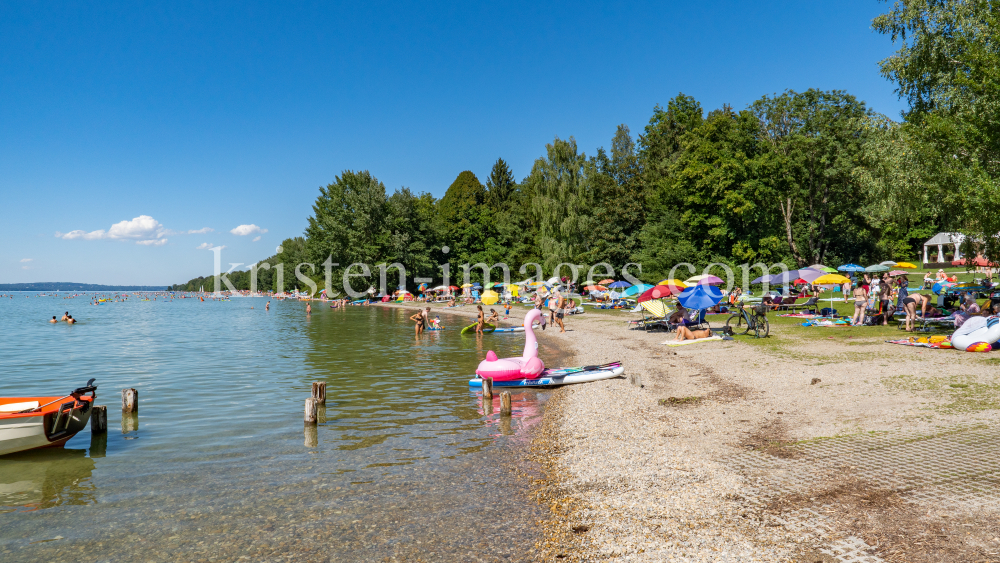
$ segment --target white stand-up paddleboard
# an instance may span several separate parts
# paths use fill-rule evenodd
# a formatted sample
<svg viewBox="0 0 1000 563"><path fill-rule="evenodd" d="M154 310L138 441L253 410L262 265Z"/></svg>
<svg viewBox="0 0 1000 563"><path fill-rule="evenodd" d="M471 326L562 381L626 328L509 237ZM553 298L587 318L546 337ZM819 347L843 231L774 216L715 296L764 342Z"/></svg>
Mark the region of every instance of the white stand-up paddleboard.
<svg viewBox="0 0 1000 563"><path fill-rule="evenodd" d="M550 387L602 380L621 376L625 372L619 361L597 366L574 367L555 369L546 369L540 377L532 379L521 379L505 381L494 381L493 388L506 387ZM469 381L470 387L477 388L482 387L482 379L477 376Z"/></svg>

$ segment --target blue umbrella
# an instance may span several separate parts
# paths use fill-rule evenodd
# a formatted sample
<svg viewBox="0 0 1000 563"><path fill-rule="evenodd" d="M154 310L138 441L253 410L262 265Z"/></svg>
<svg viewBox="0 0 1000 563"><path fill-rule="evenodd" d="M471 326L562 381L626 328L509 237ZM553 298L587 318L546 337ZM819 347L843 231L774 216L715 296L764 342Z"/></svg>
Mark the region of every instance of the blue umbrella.
<svg viewBox="0 0 1000 563"><path fill-rule="evenodd" d="M751 285L761 284L766 282L770 285L772 276L765 274L755 279L750 282Z"/></svg>
<svg viewBox="0 0 1000 563"><path fill-rule="evenodd" d="M482 286L481 284L477 282L472 284L472 288L482 288Z"/></svg>
<svg viewBox="0 0 1000 563"><path fill-rule="evenodd" d="M612 283L605 286L611 289L626 288L633 286L631 283L624 281L616 281Z"/></svg>
<svg viewBox="0 0 1000 563"><path fill-rule="evenodd" d="M678 298L681 305L688 309L705 309L719 303L723 297L721 291L714 286L700 284L684 289Z"/></svg>
<svg viewBox="0 0 1000 563"><path fill-rule="evenodd" d="M865 272L865 267L859 265L853 264L846 264L837 267L837 270L843 272Z"/></svg>
<svg viewBox="0 0 1000 563"><path fill-rule="evenodd" d="M650 289L651 289L655 286L647 284L641 283L640 284L634 285L630 287L622 293L623 296L628 297L639 295Z"/></svg>

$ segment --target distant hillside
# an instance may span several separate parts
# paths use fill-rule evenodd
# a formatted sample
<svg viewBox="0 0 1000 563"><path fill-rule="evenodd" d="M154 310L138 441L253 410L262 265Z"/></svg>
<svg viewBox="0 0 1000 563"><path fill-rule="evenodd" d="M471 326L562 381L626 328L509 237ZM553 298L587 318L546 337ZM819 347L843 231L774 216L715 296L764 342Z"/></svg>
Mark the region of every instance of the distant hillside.
<svg viewBox="0 0 1000 563"><path fill-rule="evenodd" d="M167 286L131 286L107 285L89 284L66 282L38 282L34 283L0 284L0 292L7 291L79 291L83 292L98 291L162 291L167 290Z"/></svg>

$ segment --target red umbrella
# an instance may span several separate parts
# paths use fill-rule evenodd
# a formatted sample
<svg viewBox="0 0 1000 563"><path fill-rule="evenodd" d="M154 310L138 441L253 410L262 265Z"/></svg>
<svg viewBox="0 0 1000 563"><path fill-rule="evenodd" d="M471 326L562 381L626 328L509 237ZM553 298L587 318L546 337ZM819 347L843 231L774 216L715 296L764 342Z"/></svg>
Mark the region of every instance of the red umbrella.
<svg viewBox="0 0 1000 563"><path fill-rule="evenodd" d="M449 289L453 291L456 290L460 289L459 287L455 286L449 286Z"/></svg>
<svg viewBox="0 0 1000 563"><path fill-rule="evenodd" d="M639 296L637 301L641 303L650 300L668 297L674 295L678 295L682 292L684 288L671 284L667 285L658 285L648 290Z"/></svg>

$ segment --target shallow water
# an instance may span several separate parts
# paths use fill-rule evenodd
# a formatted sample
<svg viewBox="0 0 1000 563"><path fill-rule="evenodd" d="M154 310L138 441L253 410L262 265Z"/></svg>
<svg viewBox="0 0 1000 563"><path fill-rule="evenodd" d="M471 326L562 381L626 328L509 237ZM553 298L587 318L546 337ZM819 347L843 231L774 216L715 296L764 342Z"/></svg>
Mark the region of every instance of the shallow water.
<svg viewBox="0 0 1000 563"><path fill-rule="evenodd" d="M478 397L466 384L478 361L490 347L502 356L520 355L522 335L460 336L456 330L434 331L416 340L406 311L368 306L334 310L316 302L309 317L303 303L271 301L271 311L264 311L265 299L138 301L89 305L89 299L15 295L0 301L0 396L55 395L97 378L99 404L109 405L109 433L93 439L88 429L60 448L0 457L0 561L78 560L81 553L93 561L237 560L364 561L394 560L463 561L523 560L529 557L541 512L505 464L523 457L529 429L539 422L546 392L515 393L513 420L485 414ZM302 424L302 408L313 381L328 382L328 403L314 431ZM119 391L127 386L139 389L139 417L120 416ZM45 322L67 310L81 321L75 326ZM543 357L553 363L556 351L542 347Z"/></svg>

